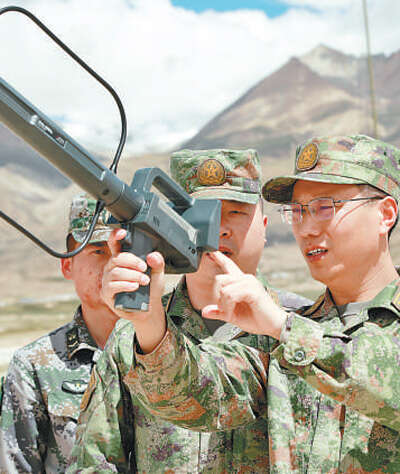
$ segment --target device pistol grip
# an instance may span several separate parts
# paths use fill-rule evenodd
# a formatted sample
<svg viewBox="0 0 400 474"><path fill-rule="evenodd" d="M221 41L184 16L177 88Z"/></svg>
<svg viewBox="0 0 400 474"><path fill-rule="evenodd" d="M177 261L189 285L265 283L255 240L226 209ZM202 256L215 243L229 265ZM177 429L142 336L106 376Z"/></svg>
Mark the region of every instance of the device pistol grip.
<svg viewBox="0 0 400 474"><path fill-rule="evenodd" d="M140 286L136 291L128 292L123 292L116 294L114 304L116 309L128 312L141 311L149 311L150 284L145 286ZM121 247L122 251L132 253L145 261L147 254L154 250L154 240L147 234L141 230L132 226L131 228L127 230L127 235L121 242ZM150 277L150 268L148 267L146 272Z"/></svg>

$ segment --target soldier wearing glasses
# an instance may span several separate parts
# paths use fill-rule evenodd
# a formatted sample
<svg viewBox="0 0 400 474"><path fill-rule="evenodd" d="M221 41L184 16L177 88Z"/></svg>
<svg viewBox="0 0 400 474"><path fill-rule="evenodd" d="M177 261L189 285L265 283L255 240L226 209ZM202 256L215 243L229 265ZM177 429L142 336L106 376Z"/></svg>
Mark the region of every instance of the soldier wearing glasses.
<svg viewBox="0 0 400 474"><path fill-rule="evenodd" d="M283 220L291 225L297 242L313 277L326 285L326 290L313 305L296 313L284 311L275 304L254 277L243 273L230 259L218 252L209 256L224 272L219 277L219 303L203 308L203 316L230 322L249 332L266 335L277 341L268 355L245 347L236 341L218 346L207 340L197 347L176 331L172 322L167 319L166 328L154 337L152 348L142 352L136 342L131 381L131 388L152 413L185 427L201 431L226 429L246 425L260 416L268 419L269 472L324 473L400 473L400 281L389 251L389 236L397 221L400 192L400 151L388 144L365 136L353 136L313 138L297 149L294 175L270 179L263 187L263 195L268 201L280 203ZM154 327L159 315L151 315Z"/></svg>

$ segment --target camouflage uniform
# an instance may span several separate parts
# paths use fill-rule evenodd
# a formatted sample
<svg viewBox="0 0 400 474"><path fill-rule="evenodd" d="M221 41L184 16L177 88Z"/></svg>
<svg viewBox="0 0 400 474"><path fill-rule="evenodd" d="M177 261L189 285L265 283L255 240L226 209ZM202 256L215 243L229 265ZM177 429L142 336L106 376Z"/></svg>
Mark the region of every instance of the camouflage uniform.
<svg viewBox="0 0 400 474"><path fill-rule="evenodd" d="M67 472L72 473L140 472L155 473L173 472L188 473L207 472L220 473L265 472L268 446L266 421L260 418L246 428L216 433L198 433L177 427L154 416L142 407L137 398L134 390L128 390L133 353L134 329L130 322L119 321L108 341L104 353L93 372L91 381L83 402L77 432L76 446L72 453L72 463ZM231 199L254 204L260 199L260 170L257 154L252 150L239 151L225 150L192 151L186 150L171 155L171 175L195 197ZM163 303L169 318L173 320L178 333L184 335L195 347L207 340L217 342L239 341L246 346L268 351L273 339L248 334L229 324L223 324L214 331L208 328L203 319L191 306L184 277L171 295L164 296ZM309 303L306 299L288 292L280 292L279 302L291 308L297 308Z"/></svg>
<svg viewBox="0 0 400 474"><path fill-rule="evenodd" d="M101 352L92 339L78 309L72 322L63 326L17 351L12 358L5 381L0 434L0 464L2 472L31 472L64 473L69 455L74 443L75 428L79 414L79 408L83 394L88 384L92 367Z"/></svg>
<svg viewBox="0 0 400 474"><path fill-rule="evenodd" d="M266 421L260 419L244 429L212 434L205 433L201 434L177 427L150 414L138 401L133 390L129 392L126 386L133 357L133 342L134 330L129 321L119 321L107 343L106 349L93 371L90 387L84 400L77 430L76 448L72 451L72 463L67 472L149 472L153 473L172 472L193 473L198 472L237 473L256 467L258 472L263 472L267 450ZM225 323L212 335L201 316L191 306L183 279L172 295L165 296L164 301L169 317L175 321L178 332L183 334L196 345L209 338L216 342L238 340L245 345L268 351L272 340L263 336L250 335L231 325ZM307 299L282 292L281 304L297 300L297 306L303 305Z"/></svg>
<svg viewBox="0 0 400 474"><path fill-rule="evenodd" d="M11 361L5 378L0 426L0 472L9 474L14 473L64 473L74 443L75 431L81 400L90 378L91 370L102 351L98 348L89 333L84 321L79 306L72 321L16 351ZM95 202L83 194L72 199L68 234L72 234L77 241L82 241L94 212ZM90 243L107 240L111 230L104 223L105 215L102 215L96 226Z"/></svg>
<svg viewBox="0 0 400 474"><path fill-rule="evenodd" d="M216 344L210 338L198 346L178 330L172 318L168 319L168 330L162 342L151 354L142 355L137 344L134 348L134 360L127 381L129 388L152 414L186 428L201 431L215 431L249 425L262 415L268 426L268 451L265 455L265 469L275 473L400 473L400 280L396 279L380 291L372 300L362 303L351 303L342 308L335 305L328 290L310 307L289 315L279 341L269 353L247 347L238 340ZM398 199L400 152L391 146L364 136L317 138L307 142L297 150L296 174L268 181L263 188L264 195L274 202L290 201L296 179L338 183L369 184Z"/></svg>

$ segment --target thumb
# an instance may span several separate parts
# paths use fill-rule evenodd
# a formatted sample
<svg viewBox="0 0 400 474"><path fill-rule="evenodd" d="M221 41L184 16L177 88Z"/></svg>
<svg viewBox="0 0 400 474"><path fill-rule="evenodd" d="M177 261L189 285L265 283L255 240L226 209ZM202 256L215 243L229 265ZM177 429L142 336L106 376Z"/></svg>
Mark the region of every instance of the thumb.
<svg viewBox="0 0 400 474"><path fill-rule="evenodd" d="M151 269L150 290L150 305L160 304L162 296L164 292L165 282L165 262L163 256L158 252L153 252L148 255L146 259L147 263Z"/></svg>
<svg viewBox="0 0 400 474"><path fill-rule="evenodd" d="M226 316L220 309L218 305L215 304L211 304L206 306L202 309L202 316L208 319L214 319L227 321Z"/></svg>
<svg viewBox="0 0 400 474"><path fill-rule="evenodd" d="M112 256L114 257L120 253L121 249L121 243L120 241L124 239L127 233L126 230L122 229L114 229L110 235L108 240L107 242Z"/></svg>

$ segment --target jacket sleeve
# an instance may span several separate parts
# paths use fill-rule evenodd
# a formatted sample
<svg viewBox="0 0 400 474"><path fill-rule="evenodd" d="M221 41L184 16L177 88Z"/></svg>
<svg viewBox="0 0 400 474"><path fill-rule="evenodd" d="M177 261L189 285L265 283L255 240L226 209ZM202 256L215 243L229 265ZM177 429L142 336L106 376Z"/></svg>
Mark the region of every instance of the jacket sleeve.
<svg viewBox="0 0 400 474"><path fill-rule="evenodd" d="M66 473L106 473L115 472L126 473L130 472L130 456L127 450L133 448L133 443L125 439L133 430L133 422L128 427L129 421L124 415L133 416L132 410L126 410L126 403L129 402L127 393L124 391L118 365L115 359L116 355L114 351L116 342L115 334L112 333L104 351L92 371L90 381L82 400L80 414L77 427L75 446L72 452L70 463Z"/></svg>
<svg viewBox="0 0 400 474"><path fill-rule="evenodd" d="M47 443L47 434L51 428L49 419L38 381L31 363L18 352L12 358L4 381L2 405L2 412L0 422L0 472L12 473L40 473L45 472L44 461Z"/></svg>
<svg viewBox="0 0 400 474"><path fill-rule="evenodd" d="M197 431L214 431L228 429L248 424L266 412L266 380L268 357L266 353L245 345L236 340L228 343L220 343L204 341L200 344L174 327L173 323L169 320L169 328L162 342L151 354L141 355L136 351L133 368L126 380L130 389L144 406L153 414L182 427Z"/></svg>
<svg viewBox="0 0 400 474"><path fill-rule="evenodd" d="M319 323L291 312L288 319L286 332L283 336L284 341L270 354L276 358L281 366L302 378L309 384L322 393L387 427L400 431L400 373L398 369L400 362L400 321L391 314L377 322L367 321L354 328L351 332L342 332L326 329Z"/></svg>
<svg viewBox="0 0 400 474"><path fill-rule="evenodd" d="M131 384L143 404L154 414L189 429L209 431L235 428L249 423L257 416L265 414L267 401L268 356L261 351L244 346L238 341L233 341L228 344L205 342L197 346L180 334L169 323L169 329L164 339L153 353L144 356L137 353ZM288 318L290 327L285 342L280 343L271 353L271 358L275 358L283 368L300 377L320 392L351 408L385 426L400 432L400 377L398 369L400 360L400 326L397 318L378 323L369 321L360 324L349 333L329 330L319 323L293 313ZM268 391L279 391L280 387L270 383Z"/></svg>

